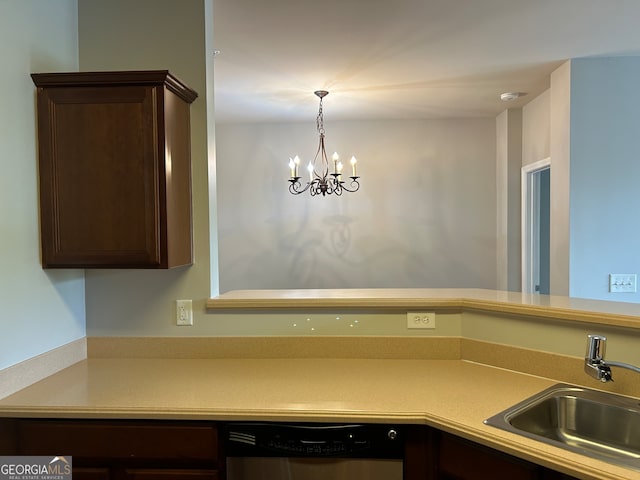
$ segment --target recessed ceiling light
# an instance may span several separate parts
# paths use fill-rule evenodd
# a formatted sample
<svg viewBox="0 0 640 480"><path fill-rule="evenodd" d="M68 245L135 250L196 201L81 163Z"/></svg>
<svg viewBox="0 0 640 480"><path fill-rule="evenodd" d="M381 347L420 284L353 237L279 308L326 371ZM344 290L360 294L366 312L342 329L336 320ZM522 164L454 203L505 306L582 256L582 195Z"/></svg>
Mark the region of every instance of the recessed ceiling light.
<svg viewBox="0 0 640 480"><path fill-rule="evenodd" d="M524 92L505 92L500 95L500 99L503 101L512 101L526 95L526 93Z"/></svg>

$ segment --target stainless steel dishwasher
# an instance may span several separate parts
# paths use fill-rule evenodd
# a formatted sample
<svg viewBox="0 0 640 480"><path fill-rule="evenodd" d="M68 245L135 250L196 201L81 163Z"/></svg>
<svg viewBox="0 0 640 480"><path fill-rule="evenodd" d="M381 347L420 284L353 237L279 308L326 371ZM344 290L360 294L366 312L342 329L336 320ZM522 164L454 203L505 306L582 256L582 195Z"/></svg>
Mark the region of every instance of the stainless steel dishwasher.
<svg viewBox="0 0 640 480"><path fill-rule="evenodd" d="M227 464L227 480L402 480L404 448L403 429L399 426L376 424L329 424L245 422L229 423L225 429Z"/></svg>

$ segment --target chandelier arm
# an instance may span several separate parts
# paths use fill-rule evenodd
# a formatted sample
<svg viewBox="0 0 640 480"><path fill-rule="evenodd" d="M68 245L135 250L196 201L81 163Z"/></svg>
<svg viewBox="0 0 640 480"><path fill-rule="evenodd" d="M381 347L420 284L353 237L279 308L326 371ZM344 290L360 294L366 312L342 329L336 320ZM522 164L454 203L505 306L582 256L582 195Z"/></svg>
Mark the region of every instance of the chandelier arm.
<svg viewBox="0 0 640 480"><path fill-rule="evenodd" d="M358 191L360 187L360 185L357 179L360 177L349 177L351 180L348 185L352 188L350 188L346 186L344 181L341 182L341 188L346 191L352 193Z"/></svg>
<svg viewBox="0 0 640 480"><path fill-rule="evenodd" d="M325 186L322 181L322 180L317 178L313 182L312 187L310 191L311 196L316 196L322 194L323 196L326 194L326 190Z"/></svg>
<svg viewBox="0 0 640 480"><path fill-rule="evenodd" d="M328 180L327 183L327 187L326 194L329 195L336 193L336 188L335 184L332 180Z"/></svg>
<svg viewBox="0 0 640 480"><path fill-rule="evenodd" d="M289 192L292 194L297 195L305 192L310 188L312 184L311 183L307 183L307 184L304 188L300 189L302 186L301 182L299 181L300 177L292 177L294 178L289 179L290 184L289 187Z"/></svg>

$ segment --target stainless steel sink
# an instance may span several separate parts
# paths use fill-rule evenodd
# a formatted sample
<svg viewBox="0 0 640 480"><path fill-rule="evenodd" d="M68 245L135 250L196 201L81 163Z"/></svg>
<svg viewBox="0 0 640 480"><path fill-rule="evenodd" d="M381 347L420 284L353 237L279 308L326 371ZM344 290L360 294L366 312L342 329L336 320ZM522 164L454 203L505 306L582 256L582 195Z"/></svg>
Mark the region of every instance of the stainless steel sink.
<svg viewBox="0 0 640 480"><path fill-rule="evenodd" d="M640 400L564 384L558 384L488 419L483 423L493 426L562 448L633 469L640 470Z"/></svg>

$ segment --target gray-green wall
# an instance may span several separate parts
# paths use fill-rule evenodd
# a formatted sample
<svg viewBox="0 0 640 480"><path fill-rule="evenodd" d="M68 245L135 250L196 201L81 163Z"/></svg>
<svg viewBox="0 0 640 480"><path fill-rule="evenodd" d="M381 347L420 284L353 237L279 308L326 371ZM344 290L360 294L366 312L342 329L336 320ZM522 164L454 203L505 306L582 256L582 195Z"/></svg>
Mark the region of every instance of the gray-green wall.
<svg viewBox="0 0 640 480"><path fill-rule="evenodd" d="M32 72L78 71L77 0L1 0L0 5L0 57L2 61L2 73L0 77L0 171L0 302L0 370L83 337L85 330L84 274L82 270L42 270L40 264L37 159L35 103L35 88L30 77Z"/></svg>
<svg viewBox="0 0 640 480"><path fill-rule="evenodd" d="M313 197L307 194L292 196L288 190L288 157L298 154L302 158L301 177L308 178L306 167L318 146L314 114L305 123L271 123L217 124L217 137L220 277L221 292L239 289L306 288L409 288L451 287L496 288L496 221L495 118L337 121L325 125L327 149L341 153L347 171L352 170L348 162L352 154L357 155L361 187L357 193L346 193L341 196ZM330 112L330 95L323 107Z"/></svg>
<svg viewBox="0 0 640 480"><path fill-rule="evenodd" d="M86 270L86 295L87 329L89 335L130 334L195 335L203 321L205 300L210 296L210 282L208 172L206 105L205 44L205 0L79 0L78 7L80 70L128 70L167 69L196 91L200 96L191 106L193 200L193 216L195 265L166 271L132 270ZM175 327L175 299L193 299L196 328Z"/></svg>
<svg viewBox="0 0 640 480"><path fill-rule="evenodd" d="M573 59L571 65L570 213L570 296L621 301L640 302L640 293L608 293L608 274L613 273L640 273L640 196L637 189L640 181L640 94L638 90L640 79L640 57Z"/></svg>

